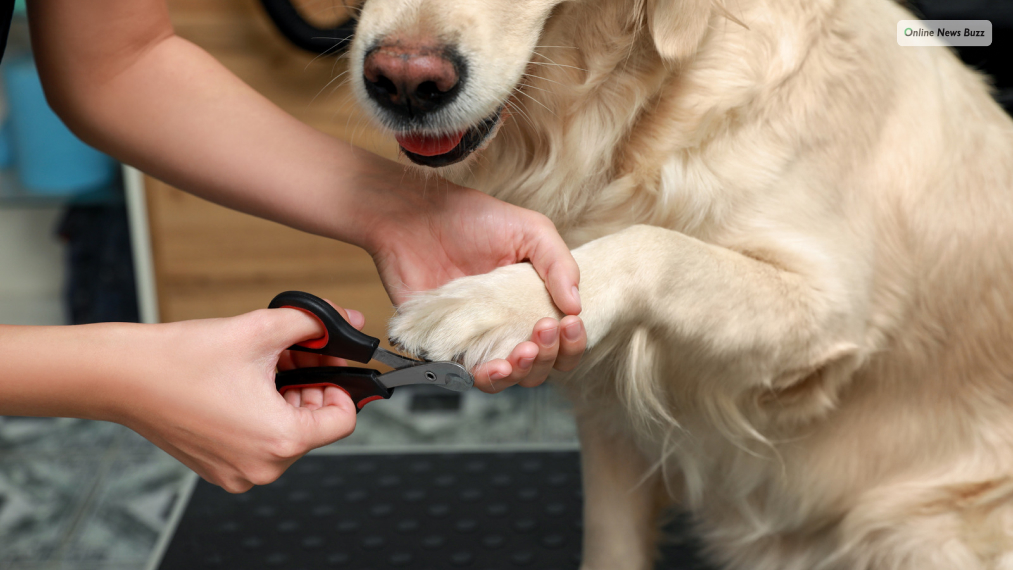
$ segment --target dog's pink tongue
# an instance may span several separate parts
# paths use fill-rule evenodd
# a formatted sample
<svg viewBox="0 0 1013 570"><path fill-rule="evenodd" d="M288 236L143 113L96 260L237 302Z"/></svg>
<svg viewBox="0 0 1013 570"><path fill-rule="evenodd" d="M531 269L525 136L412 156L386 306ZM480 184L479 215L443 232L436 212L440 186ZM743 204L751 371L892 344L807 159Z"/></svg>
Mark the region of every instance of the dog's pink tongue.
<svg viewBox="0 0 1013 570"><path fill-rule="evenodd" d="M395 137L400 146L409 152L422 156L435 156L445 154L451 151L459 144L466 131L447 135L436 136L397 134Z"/></svg>

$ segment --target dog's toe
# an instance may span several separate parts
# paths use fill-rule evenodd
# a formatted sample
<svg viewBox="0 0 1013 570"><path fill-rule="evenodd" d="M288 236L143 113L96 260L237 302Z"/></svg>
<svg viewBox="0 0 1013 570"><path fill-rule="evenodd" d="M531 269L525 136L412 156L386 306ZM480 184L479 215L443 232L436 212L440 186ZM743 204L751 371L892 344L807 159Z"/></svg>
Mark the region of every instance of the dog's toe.
<svg viewBox="0 0 1013 570"><path fill-rule="evenodd" d="M470 368L480 363L496 358L506 358L516 345L529 339L534 322L545 316L558 316L540 279L529 265L515 265L502 268L485 275L462 278L436 290L420 294L401 306L389 325L390 337L405 351L434 360L459 360Z"/></svg>

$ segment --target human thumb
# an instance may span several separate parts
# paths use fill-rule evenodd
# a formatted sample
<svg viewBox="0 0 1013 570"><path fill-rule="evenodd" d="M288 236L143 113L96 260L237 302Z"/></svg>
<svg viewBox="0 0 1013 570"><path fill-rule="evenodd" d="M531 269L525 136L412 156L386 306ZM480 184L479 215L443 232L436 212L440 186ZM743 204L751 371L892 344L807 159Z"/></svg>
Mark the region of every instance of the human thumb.
<svg viewBox="0 0 1013 570"><path fill-rule="evenodd" d="M536 271L543 280L549 293L557 307L566 315L578 315L581 311L581 302L578 290L580 275L580 270L570 251L561 240L545 240L530 258L530 262Z"/></svg>
<svg viewBox="0 0 1013 570"><path fill-rule="evenodd" d="M264 333L262 337L272 350L280 351L296 344L315 339L323 338L326 334L326 330L320 320L307 311L289 307L271 309L263 309L253 312L263 319Z"/></svg>
<svg viewBox="0 0 1013 570"><path fill-rule="evenodd" d="M279 348L285 348L298 343L323 338L326 334L326 330L320 320L308 310L290 307L281 307L283 308L261 310L270 312L269 319L271 332L270 337ZM331 306L340 314L343 319L357 329L361 329L364 323L364 318L361 312L353 310L347 310L328 301Z"/></svg>

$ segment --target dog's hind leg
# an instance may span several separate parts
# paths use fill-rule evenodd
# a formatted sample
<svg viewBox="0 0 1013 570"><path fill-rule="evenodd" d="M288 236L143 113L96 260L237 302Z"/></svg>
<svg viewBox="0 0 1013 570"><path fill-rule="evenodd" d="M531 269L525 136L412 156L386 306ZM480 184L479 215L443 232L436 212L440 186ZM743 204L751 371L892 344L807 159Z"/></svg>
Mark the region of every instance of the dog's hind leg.
<svg viewBox="0 0 1013 570"><path fill-rule="evenodd" d="M584 509L584 537L582 570L647 570L654 567L658 534L658 519L662 507L657 499L663 486L657 473L644 479L651 466L628 437L603 430L600 422L587 419L579 419L585 504Z"/></svg>

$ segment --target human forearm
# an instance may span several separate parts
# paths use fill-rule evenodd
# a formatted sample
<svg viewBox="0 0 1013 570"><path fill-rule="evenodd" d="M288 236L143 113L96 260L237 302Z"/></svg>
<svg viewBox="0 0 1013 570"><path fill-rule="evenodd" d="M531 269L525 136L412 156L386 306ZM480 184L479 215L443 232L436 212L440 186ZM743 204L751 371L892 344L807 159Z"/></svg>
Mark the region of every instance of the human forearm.
<svg viewBox="0 0 1013 570"><path fill-rule="evenodd" d="M129 351L130 346L145 346L144 340L157 333L153 327L133 324L109 323L66 327L20 326L0 325L0 415L79 417L114 421L121 415L116 402L109 397L123 381L136 356Z"/></svg>
<svg viewBox="0 0 1013 570"><path fill-rule="evenodd" d="M400 178L400 167L361 150L353 154L349 146L296 120L242 82L202 49L174 35L161 1L140 0L147 10L137 15L131 2L104 0L96 4L54 0L38 0L32 4L33 33L39 66L50 101L68 124L89 143L172 184L216 202L308 231L369 247L370 202L375 201L379 185L361 182ZM129 25L108 15L123 14Z"/></svg>

